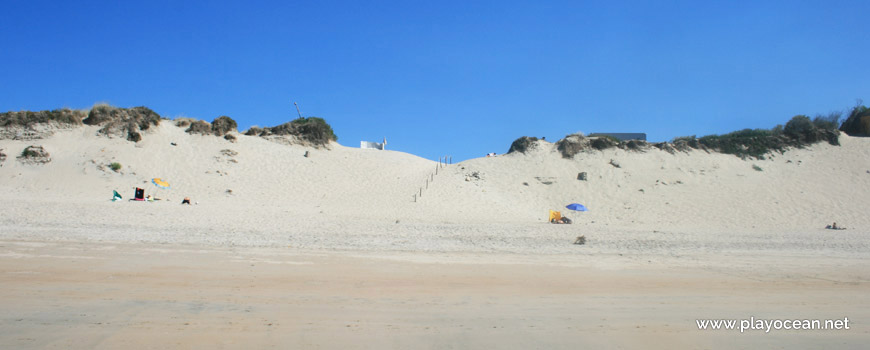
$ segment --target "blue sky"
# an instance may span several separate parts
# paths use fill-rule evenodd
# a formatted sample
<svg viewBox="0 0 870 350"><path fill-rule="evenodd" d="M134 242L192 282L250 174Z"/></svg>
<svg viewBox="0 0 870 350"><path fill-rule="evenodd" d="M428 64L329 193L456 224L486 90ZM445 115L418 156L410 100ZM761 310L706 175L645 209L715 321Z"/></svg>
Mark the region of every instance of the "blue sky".
<svg viewBox="0 0 870 350"><path fill-rule="evenodd" d="M183 116L209 120L225 114L237 120L242 131L253 125L274 126L297 117L292 101L299 103L305 116L319 116L330 122L343 145L357 147L360 141L387 138L390 148L432 159L448 154L459 160L507 150L512 141L521 136L544 136L552 142L572 132L646 132L651 141L665 141L677 136L722 133L745 128L771 128L797 114L814 115L853 107L858 99L870 99L870 29L868 1L664 1L635 2L597 1L414 1L392 2L329 1L226 2L26 1L7 0L0 3L0 96L0 111L87 108L100 101L121 107L147 106L167 118Z"/></svg>

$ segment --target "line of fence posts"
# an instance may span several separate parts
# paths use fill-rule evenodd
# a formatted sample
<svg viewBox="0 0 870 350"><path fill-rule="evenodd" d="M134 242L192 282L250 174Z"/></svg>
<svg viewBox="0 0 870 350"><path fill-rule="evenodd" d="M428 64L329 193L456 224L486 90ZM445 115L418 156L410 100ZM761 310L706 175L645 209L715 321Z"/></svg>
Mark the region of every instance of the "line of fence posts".
<svg viewBox="0 0 870 350"><path fill-rule="evenodd" d="M447 165L452 164L452 156L440 156L438 159L438 164L436 165L434 173L430 173L426 180L425 187L421 186L417 192L413 196L415 202L417 202L418 198L422 198L422 194L424 189L429 189L429 182L434 182L434 178L438 173L440 168L446 167Z"/></svg>

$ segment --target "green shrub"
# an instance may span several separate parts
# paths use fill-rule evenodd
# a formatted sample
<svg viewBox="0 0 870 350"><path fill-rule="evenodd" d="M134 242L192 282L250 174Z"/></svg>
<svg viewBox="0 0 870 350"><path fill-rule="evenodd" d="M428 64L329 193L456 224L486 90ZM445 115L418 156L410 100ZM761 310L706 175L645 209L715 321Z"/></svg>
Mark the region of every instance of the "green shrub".
<svg viewBox="0 0 870 350"><path fill-rule="evenodd" d="M39 152L28 147L29 148L26 148L22 151L21 156L23 158L32 158L39 157L41 154Z"/></svg>
<svg viewBox="0 0 870 350"><path fill-rule="evenodd" d="M716 150L722 153L733 154L742 158L752 157L756 158L763 159L765 154L776 151L782 152L787 145L784 141L776 136L776 132L772 130L762 129L744 129L721 135L709 135L701 137L698 142L705 147Z"/></svg>
<svg viewBox="0 0 870 350"><path fill-rule="evenodd" d="M810 132L815 129L815 127L809 117L804 115L796 115L785 125L784 129L784 133L793 136L797 136L809 133Z"/></svg>
<svg viewBox="0 0 870 350"><path fill-rule="evenodd" d="M291 124L296 126L298 132L297 136L316 144L325 144L331 141L337 141L338 138L329 124L324 119L317 117L308 117L306 118L298 118L292 121Z"/></svg>
<svg viewBox="0 0 870 350"><path fill-rule="evenodd" d="M597 133L593 133L588 136L591 137L603 138L607 139L609 144L616 144L618 145L621 141L621 140L611 135L606 135Z"/></svg>
<svg viewBox="0 0 870 350"><path fill-rule="evenodd" d="M41 146L28 146L21 152L20 158L24 159L45 158L49 158L50 154Z"/></svg>
<svg viewBox="0 0 870 350"><path fill-rule="evenodd" d="M784 127L782 124L778 124L771 130L774 135L782 135L784 132Z"/></svg>
<svg viewBox="0 0 870 350"><path fill-rule="evenodd" d="M692 135L690 136L684 136L676 137L672 139L671 143L676 143L680 141L690 142L695 140L697 139L696 135Z"/></svg>
<svg viewBox="0 0 870 350"><path fill-rule="evenodd" d="M122 165L121 164L117 162L114 162L109 165L109 166L113 171L118 172L122 167Z"/></svg>
<svg viewBox="0 0 870 350"><path fill-rule="evenodd" d="M841 112L832 112L827 115L818 115L812 120L813 124L817 129L830 130L837 130L840 125Z"/></svg>
<svg viewBox="0 0 870 350"><path fill-rule="evenodd" d="M763 169L757 165L753 164L752 167L754 170L759 171L763 171Z"/></svg>

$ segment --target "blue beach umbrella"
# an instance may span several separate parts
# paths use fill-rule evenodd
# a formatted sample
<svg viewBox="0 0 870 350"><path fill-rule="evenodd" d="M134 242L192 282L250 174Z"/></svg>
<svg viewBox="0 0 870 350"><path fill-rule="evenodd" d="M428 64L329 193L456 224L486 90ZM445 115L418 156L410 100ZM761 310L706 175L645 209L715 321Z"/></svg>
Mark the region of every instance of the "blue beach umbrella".
<svg viewBox="0 0 870 350"><path fill-rule="evenodd" d="M584 212L582 211L587 211L587 208L581 204L575 203L574 203L567 205L566 208L571 210Z"/></svg>

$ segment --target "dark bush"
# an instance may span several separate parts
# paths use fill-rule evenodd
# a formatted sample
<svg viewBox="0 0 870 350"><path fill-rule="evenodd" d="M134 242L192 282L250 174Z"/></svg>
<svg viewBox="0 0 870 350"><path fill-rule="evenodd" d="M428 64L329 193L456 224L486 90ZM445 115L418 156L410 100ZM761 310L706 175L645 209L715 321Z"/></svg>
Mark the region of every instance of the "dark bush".
<svg viewBox="0 0 870 350"><path fill-rule="evenodd" d="M841 125L840 130L851 136L870 136L870 108L862 105L859 104L853 108L845 122Z"/></svg>
<svg viewBox="0 0 870 350"><path fill-rule="evenodd" d="M511 145L509 149L508 154L516 152L525 153L530 150L536 147L536 143L539 139L536 137L532 137L524 136L515 140Z"/></svg>
<svg viewBox="0 0 870 350"><path fill-rule="evenodd" d="M641 140L628 140L627 142L621 143L620 142L620 146L624 146L625 148L626 149L636 151L642 151L646 150L650 148L650 144L648 142Z"/></svg>
<svg viewBox="0 0 870 350"><path fill-rule="evenodd" d="M207 135L212 133L212 126L207 122L201 120L197 120L192 122L186 132L192 134L196 134Z"/></svg>
<svg viewBox="0 0 870 350"><path fill-rule="evenodd" d="M222 136L232 131L236 131L237 127L236 121L231 118L227 116L221 116L213 120L211 126L212 130L215 136Z"/></svg>
<svg viewBox="0 0 870 350"><path fill-rule="evenodd" d="M590 145L597 150L602 150L619 146L619 140L614 137L610 136L601 136L591 139Z"/></svg>
<svg viewBox="0 0 870 350"><path fill-rule="evenodd" d="M226 134L224 137L225 140L235 143L237 139L236 136L235 136L231 134Z"/></svg>
<svg viewBox="0 0 870 350"><path fill-rule="evenodd" d="M23 150L20 156L20 157L25 158L32 158L40 156L40 153L32 148L34 146L29 146Z"/></svg>
<svg viewBox="0 0 870 350"><path fill-rule="evenodd" d="M673 144L666 142L659 142L653 144L653 147L657 148L657 149L665 151L671 154L675 154L677 150L673 145Z"/></svg>
<svg viewBox="0 0 870 350"><path fill-rule="evenodd" d="M273 127L260 128L254 127L250 128L245 134L251 136L258 136L281 135L293 136L304 143L310 144L316 146L322 146L327 144L331 141L337 141L337 137L334 133L332 128L324 119L316 117L309 117L305 118L298 118L290 122Z"/></svg>
<svg viewBox="0 0 870 350"><path fill-rule="evenodd" d="M255 127L257 126L253 126L247 130L244 134L248 136L265 136L264 134L265 130L263 128Z"/></svg>
<svg viewBox="0 0 870 350"><path fill-rule="evenodd" d="M563 158L572 158L578 153L587 148L588 144L587 139L583 135L578 133L579 134L572 134L568 135L563 139L556 142L557 150L559 150Z"/></svg>

